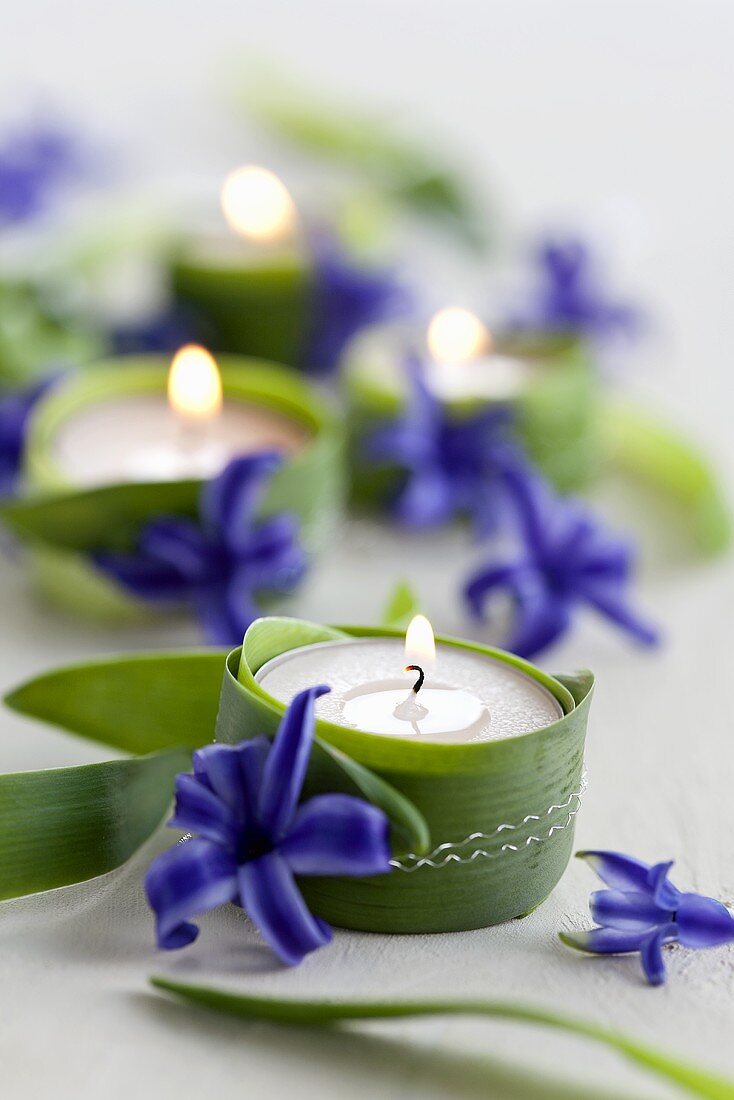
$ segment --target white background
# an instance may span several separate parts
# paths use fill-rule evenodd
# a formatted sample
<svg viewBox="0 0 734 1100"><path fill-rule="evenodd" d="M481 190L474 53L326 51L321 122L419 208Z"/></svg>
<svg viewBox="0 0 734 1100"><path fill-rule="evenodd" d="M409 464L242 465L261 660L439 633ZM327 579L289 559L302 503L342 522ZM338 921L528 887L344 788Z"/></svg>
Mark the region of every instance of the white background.
<svg viewBox="0 0 734 1100"><path fill-rule="evenodd" d="M122 170L135 188L174 177L212 173L258 154L255 139L226 109L228 80L250 57L270 59L343 95L374 104L458 152L488 181L509 225L535 227L569 213L612 232L621 278L651 308L658 330L627 381L702 439L726 475L734 468L731 385L734 161L731 154L734 86L731 63L734 10L724 2L426 2L196 3L130 0L118 5L30 1L6 10L0 43L0 121L10 121L35 104L49 105L119 151ZM237 914L207 918L199 944L178 957L157 957L140 885L141 871L163 839L155 839L133 864L109 879L0 907L0 1052L6 1096L106 1096L539 1097L594 1096L662 1097L671 1094L602 1051L537 1031L453 1020L317 1034L246 1025L164 1002L146 993L146 975L159 970L228 982L249 991L338 996L449 994L514 997L576 1011L733 1076L734 948L668 954L669 985L655 991L642 984L637 960L586 960L565 950L555 938L558 928L586 925L591 874L574 864L548 903L524 922L445 938L394 938L337 932L335 944L290 973L276 966ZM672 571L652 554L641 586L640 601L667 627L667 644L658 655L639 655L598 624L586 622L543 662L553 670L588 664L599 676L588 754L591 785L578 826L578 846L612 847L653 860L676 857L676 882L734 902L732 839L732 569L727 561ZM459 535L403 543L359 525L348 532L313 578L297 609L313 618L370 621L408 560L433 618L445 632L467 632L453 590L470 553ZM5 686L56 663L123 648L186 644L195 634L176 623L117 635L69 621L35 605L18 563L1 566L0 679ZM91 748L5 715L0 728L0 764L5 771L101 758Z"/></svg>

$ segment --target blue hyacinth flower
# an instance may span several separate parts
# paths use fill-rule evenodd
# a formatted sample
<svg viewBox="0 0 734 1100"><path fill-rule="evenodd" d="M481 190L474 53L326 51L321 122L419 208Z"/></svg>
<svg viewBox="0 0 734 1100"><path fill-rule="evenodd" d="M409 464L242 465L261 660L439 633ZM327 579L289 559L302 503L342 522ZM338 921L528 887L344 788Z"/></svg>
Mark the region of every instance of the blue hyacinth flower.
<svg viewBox="0 0 734 1100"><path fill-rule="evenodd" d="M602 279L599 262L587 244L576 237L548 239L540 243L535 255L537 277L535 286L511 323L510 327L540 331L558 331L578 334L599 342L620 337L630 337L639 333L642 323L640 312L629 304L610 299Z"/></svg>
<svg viewBox="0 0 734 1100"><path fill-rule="evenodd" d="M404 471L404 482L392 506L393 515L402 526L413 529L423 529L439 525L461 515L470 515L478 537L490 534L496 529L503 506L504 484L500 475L507 465L515 462L518 451L510 436L511 414L506 408L486 408L471 416L455 418L427 386L419 360L411 357L405 366L411 388L405 408L400 416L377 428L365 442L364 457L377 465L397 466Z"/></svg>
<svg viewBox="0 0 734 1100"><path fill-rule="evenodd" d="M0 398L0 496L9 496L16 492L21 468L27 425L35 404L56 378L55 374L41 380L33 386L18 392L11 393Z"/></svg>
<svg viewBox="0 0 734 1100"><path fill-rule="evenodd" d="M691 948L712 947L734 942L734 917L722 903L715 899L695 893L683 893L669 881L668 874L673 861L651 865L620 853L601 851L585 851L576 854L588 862L609 889L593 892L590 901L591 914L598 926L584 933L560 933L561 940L570 947L592 954L625 954L639 952L643 969L649 984L660 986L665 980L662 946L676 942Z"/></svg>
<svg viewBox="0 0 734 1100"><path fill-rule="evenodd" d="M297 519L286 512L258 519L257 508L268 479L281 463L281 456L273 452L234 458L219 475L201 488L198 521L176 516L160 516L149 521L140 532L134 552L101 551L94 554L94 562L132 594L148 603L187 603L200 619L207 642L224 645L239 643L248 625L261 614L256 598L263 593L289 593L296 585L306 569L306 558L299 541Z"/></svg>
<svg viewBox="0 0 734 1100"><path fill-rule="evenodd" d="M44 212L62 187L86 172L76 140L63 130L46 123L11 134L0 147L0 227L28 222Z"/></svg>
<svg viewBox="0 0 734 1100"><path fill-rule="evenodd" d="M522 461L506 465L502 474L508 491L509 509L515 520L519 537L519 551L515 558L501 562L493 558L469 577L463 593L473 616L484 620L488 599L498 591L507 591L513 599L514 621L506 647L521 656L532 657L557 640L570 626L576 609L583 604L589 606L620 627L643 645L654 645L658 639L657 632L631 609L627 590L635 561L629 543L607 534L588 508L574 500L560 498L537 472Z"/></svg>
<svg viewBox="0 0 734 1100"><path fill-rule="evenodd" d="M360 798L338 793L317 795L299 805L313 740L315 700L330 689L319 685L295 696L283 718L272 743L264 736L234 746L215 744L199 750L193 756L194 773L177 776L175 811L170 826L195 835L155 859L147 874L145 884L148 900L156 915L158 947L166 949L184 948L199 934L191 919L231 901L240 904L272 949L285 964L297 965L308 953L328 943L333 935L328 925L310 912L296 882L298 876L371 876L390 871L389 824L384 812Z"/></svg>
<svg viewBox="0 0 734 1100"><path fill-rule="evenodd" d="M310 306L310 327L307 333L303 358L305 369L314 374L327 375L335 370L346 344L358 332L368 326L394 319L408 312L412 304L410 294L391 270L358 266L329 234L315 234L311 240L312 274L313 285Z"/></svg>

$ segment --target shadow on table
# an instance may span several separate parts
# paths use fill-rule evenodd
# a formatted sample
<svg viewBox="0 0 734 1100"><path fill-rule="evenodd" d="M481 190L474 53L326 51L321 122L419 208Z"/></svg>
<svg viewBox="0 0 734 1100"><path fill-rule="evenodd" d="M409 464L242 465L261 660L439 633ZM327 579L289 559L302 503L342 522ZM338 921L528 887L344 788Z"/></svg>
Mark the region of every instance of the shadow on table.
<svg viewBox="0 0 734 1100"><path fill-rule="evenodd" d="M151 993L132 994L138 1006L164 1024L174 1027L184 1040L204 1044L223 1038L227 1041L246 1035L248 1048L257 1045L265 1054L302 1060L313 1066L318 1059L325 1069L332 1068L340 1074L368 1078L374 1096L398 1096L405 1091L418 1096L445 1096L457 1100L570 1100L632 1100L631 1094L578 1084L560 1077L554 1079L545 1072L527 1070L493 1057L454 1053L355 1030L353 1026L281 1027L262 1021L241 1021L164 999ZM634 1100L645 1100L645 1096L635 1092Z"/></svg>

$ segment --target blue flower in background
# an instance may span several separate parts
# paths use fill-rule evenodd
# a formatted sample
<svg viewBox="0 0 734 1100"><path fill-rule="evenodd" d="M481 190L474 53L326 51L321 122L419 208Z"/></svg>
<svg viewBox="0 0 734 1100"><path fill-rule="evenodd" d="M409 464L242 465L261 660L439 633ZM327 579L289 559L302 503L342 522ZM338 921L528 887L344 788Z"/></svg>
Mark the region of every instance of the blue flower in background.
<svg viewBox="0 0 734 1100"><path fill-rule="evenodd" d="M586 603L645 645L657 642L657 632L639 618L629 606L627 588L633 569L633 554L629 544L604 532L597 519L579 502L558 497L540 475L522 463L508 464L502 474L506 482L509 500L516 519L521 547L517 559L499 563L493 560L473 574L465 585L464 593L469 607L476 618L483 619L487 598L499 589L509 592L514 602L514 623L506 648L524 657L530 657L545 649L569 628L575 607Z"/></svg>
<svg viewBox="0 0 734 1100"><path fill-rule="evenodd" d="M44 211L61 187L83 174L85 170L77 143L66 131L47 124L41 125L11 134L0 147L0 228L32 219Z"/></svg>
<svg viewBox="0 0 734 1100"><path fill-rule="evenodd" d="M161 855L150 865L145 884L149 902L156 914L158 947L172 949L188 946L199 933L189 919L228 902L240 903L269 946L285 964L296 965L310 952L331 941L331 928L308 910L294 876L366 876L390 872L389 823L383 811L361 799L340 793L320 794L299 805L314 736L314 702L330 688L320 685L297 694L288 708L272 743L262 736L235 746L213 744L193 754L194 773L177 777L175 813L170 826L197 835Z"/></svg>
<svg viewBox="0 0 734 1100"><path fill-rule="evenodd" d="M411 390L404 412L375 431L365 443L365 457L376 464L401 467L406 473L405 483L393 504L394 515L404 527L419 529L439 525L459 515L470 514L479 536L491 533L496 527L501 510L504 487L500 472L519 454L510 437L511 413L507 410L486 408L471 416L455 418L427 386L419 363L413 359L406 364Z"/></svg>
<svg viewBox="0 0 734 1100"><path fill-rule="evenodd" d="M314 288L311 306L311 327L306 339L304 365L311 373L326 375L335 369L345 345L359 331L367 326L392 319L408 312L411 305L410 295L391 271L357 266L330 235L314 235L311 243L312 249Z"/></svg>
<svg viewBox="0 0 734 1100"><path fill-rule="evenodd" d="M629 304L610 300L603 285L598 262L587 245L578 239L572 237L564 239L550 239L540 245L536 253L538 275L537 284L526 305L511 322L511 327L544 331L559 331L575 333L600 341L621 336L629 337L635 335L641 327L640 313Z"/></svg>
<svg viewBox="0 0 734 1100"><path fill-rule="evenodd" d="M734 942L734 917L720 901L695 893L682 893L669 881L668 874L673 862L651 865L616 852L586 851L578 853L579 858L587 860L600 878L610 889L596 891L591 895L590 904L592 916L599 926L586 932L560 934L561 940L570 947L594 954L621 954L639 952L644 972L651 985L661 985L665 980L662 945L675 942L690 948L710 947Z"/></svg>
<svg viewBox="0 0 734 1100"><path fill-rule="evenodd" d="M12 495L16 490L21 467L27 424L35 404L56 378L55 374L44 379L30 388L3 396L0 400L0 496Z"/></svg>
<svg viewBox="0 0 734 1100"><path fill-rule="evenodd" d="M296 518L285 513L257 519L257 506L268 479L281 462L280 456L272 452L234 458L218 477L202 486L199 508L199 522L176 516L162 516L149 521L140 533L135 552L101 551L94 555L95 563L139 599L152 602L188 603L196 613L210 644L238 644L250 623L261 613L255 598L258 593L289 593L305 572L305 555L298 539Z"/></svg>
<svg viewBox="0 0 734 1100"><path fill-rule="evenodd" d="M121 355L144 353L173 353L186 344L202 342L199 327L185 311L173 308L168 311L157 315L135 324L119 325L107 333L111 353Z"/></svg>

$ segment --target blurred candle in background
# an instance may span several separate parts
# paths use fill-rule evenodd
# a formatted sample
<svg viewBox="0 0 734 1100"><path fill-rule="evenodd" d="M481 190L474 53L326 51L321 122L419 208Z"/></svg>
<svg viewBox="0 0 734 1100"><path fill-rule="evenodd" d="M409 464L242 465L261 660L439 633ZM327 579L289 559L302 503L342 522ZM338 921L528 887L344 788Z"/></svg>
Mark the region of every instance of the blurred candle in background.
<svg viewBox="0 0 734 1100"><path fill-rule="evenodd" d="M81 487L128 481L152 481L207 478L215 475L236 455L268 450L290 454L299 451L308 439L303 425L267 405L224 395L219 367L213 356L203 347L188 344L175 354L166 377L164 360L140 360L140 366L117 367L113 376L103 374L99 388L58 424L51 447L54 464L65 482Z"/></svg>
<svg viewBox="0 0 734 1100"><path fill-rule="evenodd" d="M435 395L444 400L456 400L478 398L486 400L511 400L523 393L528 385L532 367L522 359L496 353L491 333L475 313L462 307L452 306L437 311L428 325L426 336L428 355L425 366L426 382Z"/></svg>
<svg viewBox="0 0 734 1100"><path fill-rule="evenodd" d="M215 351L234 352L295 365L300 360L311 289L311 265L299 228L298 212L287 188L275 174L262 166L246 165L232 170L224 180L220 198L222 215L220 231L182 239L171 261L171 289L180 307L189 314Z"/></svg>

